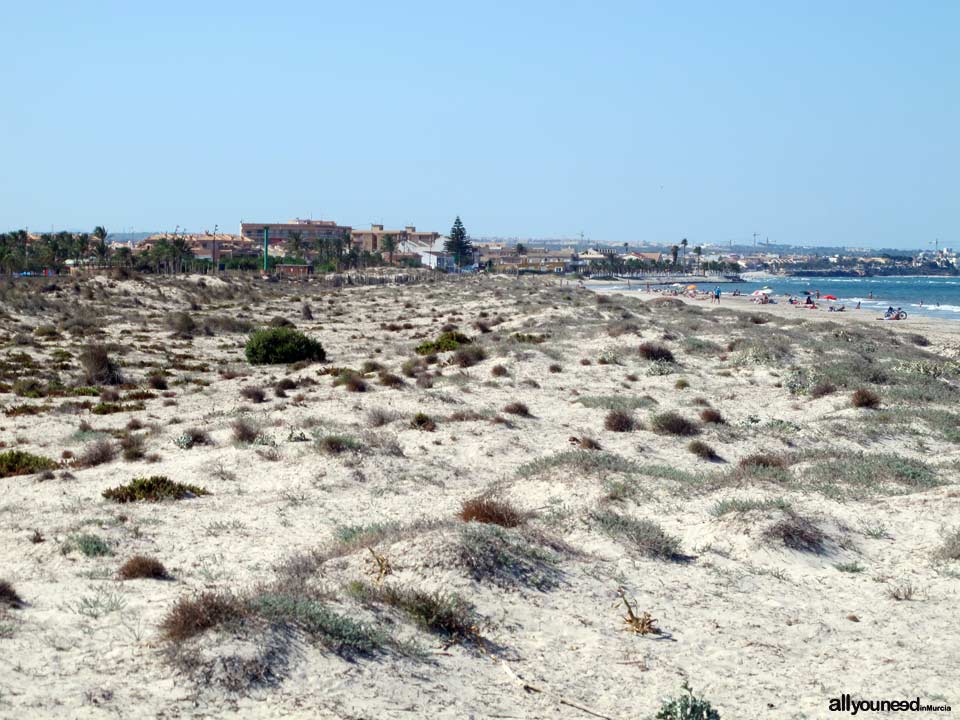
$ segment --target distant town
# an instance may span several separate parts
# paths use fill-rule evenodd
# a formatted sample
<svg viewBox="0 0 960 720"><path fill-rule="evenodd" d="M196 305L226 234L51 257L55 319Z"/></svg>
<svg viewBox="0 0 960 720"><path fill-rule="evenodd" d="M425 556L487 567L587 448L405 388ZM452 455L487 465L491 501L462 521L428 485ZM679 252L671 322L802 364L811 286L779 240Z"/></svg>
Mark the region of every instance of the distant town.
<svg viewBox="0 0 960 720"><path fill-rule="evenodd" d="M731 279L749 271L783 275L960 275L960 255L935 241L930 249L910 251L857 248L800 248L766 243L740 244L693 243L685 239L665 244L593 242L583 239L470 238L458 216L449 232L425 231L411 225L389 228L377 223L363 230L329 220L295 219L284 222L240 222L239 233L213 231L189 232L180 229L152 234L109 233L101 226L89 233L67 231L38 233L21 230L0 234L0 270L9 274L46 275L114 267L161 273L254 270L278 275L297 276L380 267L425 268L441 272L545 273L635 277L663 275L726 276Z"/></svg>

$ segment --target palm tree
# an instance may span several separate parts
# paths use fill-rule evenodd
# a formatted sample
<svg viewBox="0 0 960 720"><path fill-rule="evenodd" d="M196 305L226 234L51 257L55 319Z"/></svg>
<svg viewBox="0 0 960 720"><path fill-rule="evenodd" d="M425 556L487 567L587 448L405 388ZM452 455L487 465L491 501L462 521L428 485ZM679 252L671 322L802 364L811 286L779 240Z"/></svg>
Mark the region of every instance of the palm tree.
<svg viewBox="0 0 960 720"><path fill-rule="evenodd" d="M115 256L121 267L129 266L132 258L132 252L129 246L122 246L116 251Z"/></svg>
<svg viewBox="0 0 960 720"><path fill-rule="evenodd" d="M304 248L303 233L298 230L293 230L288 233L288 237L285 246L285 253L289 254L293 257L298 259L302 257Z"/></svg>
<svg viewBox="0 0 960 720"><path fill-rule="evenodd" d="M679 247L676 245L671 246L671 265L676 268L677 263L677 259L679 251Z"/></svg>
<svg viewBox="0 0 960 720"><path fill-rule="evenodd" d="M93 251L97 258L98 266L102 267L109 264L109 260L111 253L111 249L104 239L100 239L93 245Z"/></svg>
<svg viewBox="0 0 960 720"><path fill-rule="evenodd" d="M685 263L686 249L688 245L688 240L685 238L683 238L680 244L682 248L682 255L684 263L685 266Z"/></svg>
<svg viewBox="0 0 960 720"><path fill-rule="evenodd" d="M697 265L697 273L699 274L701 265L702 247L700 246L696 246L693 251L696 257Z"/></svg>
<svg viewBox="0 0 960 720"><path fill-rule="evenodd" d="M179 272L184 272L185 261L193 258L193 252L187 240L183 237L177 237L171 245L172 257L175 262Z"/></svg>
<svg viewBox="0 0 960 720"><path fill-rule="evenodd" d="M395 235L387 233L382 237L382 248L388 253L389 263L393 265L393 256L398 244Z"/></svg>

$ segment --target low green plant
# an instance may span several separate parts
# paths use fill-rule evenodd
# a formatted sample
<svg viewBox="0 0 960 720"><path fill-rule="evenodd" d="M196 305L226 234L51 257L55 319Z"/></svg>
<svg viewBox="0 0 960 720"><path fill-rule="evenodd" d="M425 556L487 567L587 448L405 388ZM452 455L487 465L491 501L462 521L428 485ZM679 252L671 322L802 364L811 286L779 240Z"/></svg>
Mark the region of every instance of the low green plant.
<svg viewBox="0 0 960 720"><path fill-rule="evenodd" d="M453 351L459 349L462 345L469 344L473 341L469 337L461 333L454 331L442 332L434 341L426 341L420 344L415 348L415 352L419 355L430 355L442 352Z"/></svg>
<svg viewBox="0 0 960 720"><path fill-rule="evenodd" d="M697 697L688 683L684 681L683 688L684 693L678 697L670 699L663 704L656 715L654 720L722 720L719 712L713 708L709 702L701 697Z"/></svg>
<svg viewBox="0 0 960 720"><path fill-rule="evenodd" d="M603 532L613 538L624 542L645 556L665 560L678 560L681 556L679 539L665 532L659 524L645 519L637 519L609 510L601 510L593 513L591 519Z"/></svg>
<svg viewBox="0 0 960 720"><path fill-rule="evenodd" d="M49 458L18 450L11 450L0 453L0 478L37 473L46 470L51 470L57 468L57 463Z"/></svg>
<svg viewBox="0 0 960 720"><path fill-rule="evenodd" d="M165 476L136 477L129 483L102 492L103 497L118 503L125 503L141 501L158 502L164 500L176 500L204 495L208 495L209 491L201 487L175 482Z"/></svg>

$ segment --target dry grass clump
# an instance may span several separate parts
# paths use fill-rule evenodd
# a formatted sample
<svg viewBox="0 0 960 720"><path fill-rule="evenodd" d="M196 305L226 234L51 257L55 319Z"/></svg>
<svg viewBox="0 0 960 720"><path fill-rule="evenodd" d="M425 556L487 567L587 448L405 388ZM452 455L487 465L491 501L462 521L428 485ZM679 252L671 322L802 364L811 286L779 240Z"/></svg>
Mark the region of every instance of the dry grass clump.
<svg viewBox="0 0 960 720"><path fill-rule="evenodd" d="M148 579L167 580L171 577L162 563L154 558L143 555L137 555L132 557L123 564L118 572L120 578L125 580L138 579Z"/></svg>
<svg viewBox="0 0 960 720"><path fill-rule="evenodd" d="M361 449L361 443L355 439L344 435L326 435L317 439L316 444L318 450L327 454L335 455L350 451L355 451Z"/></svg>
<svg viewBox="0 0 960 720"><path fill-rule="evenodd" d="M117 453L117 449L114 444L107 440L102 438L85 446L81 454L77 456L73 463L75 467L82 468L88 468L107 463L113 461L116 457Z"/></svg>
<svg viewBox="0 0 960 720"><path fill-rule="evenodd" d="M865 388L859 388L854 391L851 396L851 403L854 407L865 408L876 408L880 406L880 399L877 394Z"/></svg>
<svg viewBox="0 0 960 720"><path fill-rule="evenodd" d="M491 370L491 374L495 377L505 377L509 375L509 373L506 367L502 365L495 365Z"/></svg>
<svg viewBox="0 0 960 720"><path fill-rule="evenodd" d="M259 427L254 423L246 418L242 417L235 419L231 426L234 441L241 443L252 443L259 437L260 433Z"/></svg>
<svg viewBox="0 0 960 720"><path fill-rule="evenodd" d="M526 521L527 515L508 502L495 499L485 495L482 495L463 501L458 517L465 522L477 522L498 525L502 527L511 528L521 525Z"/></svg>
<svg viewBox="0 0 960 720"><path fill-rule="evenodd" d="M606 430L614 432L629 432L635 430L635 421L632 415L628 411L614 409L607 414L604 421L604 426Z"/></svg>
<svg viewBox="0 0 960 720"><path fill-rule="evenodd" d="M821 554L825 551L824 543L827 538L826 534L813 522L791 510L787 510L781 519L766 529L762 535L765 540L778 543L797 551Z"/></svg>
<svg viewBox="0 0 960 720"><path fill-rule="evenodd" d="M720 459L719 456L713 448L708 444L698 440L694 440L689 443L687 447L688 451L701 458L706 460L713 461Z"/></svg>
<svg viewBox="0 0 960 720"><path fill-rule="evenodd" d="M150 388L157 390L167 390L169 386L165 377L161 371L149 374L147 378L147 383Z"/></svg>
<svg viewBox="0 0 960 720"><path fill-rule="evenodd" d="M503 407L502 411L506 413L522 417L532 417L530 410L526 404L519 402L512 402Z"/></svg>
<svg viewBox="0 0 960 720"><path fill-rule="evenodd" d="M354 370L348 369L343 369L338 374L333 383L334 386L344 386L348 392L367 392L368 386L361 374Z"/></svg>
<svg viewBox="0 0 960 720"><path fill-rule="evenodd" d="M240 598L227 591L207 591L196 596L181 598L168 613L160 624L160 628L166 639L177 642L182 642L213 628L225 625L237 625L249 615L247 608Z"/></svg>
<svg viewBox="0 0 960 720"><path fill-rule="evenodd" d="M21 608L24 604L23 600L15 590L11 583L5 580L0 579L0 606L5 606L11 608Z"/></svg>
<svg viewBox="0 0 960 720"><path fill-rule="evenodd" d="M720 412L712 408L706 408L700 412L700 420L706 424L724 424L725 420Z"/></svg>
<svg viewBox="0 0 960 720"><path fill-rule="evenodd" d="M212 445L214 444L209 434L205 430L194 427L185 430L174 442L182 449L189 449L199 445Z"/></svg>
<svg viewBox="0 0 960 720"><path fill-rule="evenodd" d="M561 373L562 371L562 366L556 363L552 363L548 368L549 372L554 373Z"/></svg>
<svg viewBox="0 0 960 720"><path fill-rule="evenodd" d="M19 450L11 450L0 453L0 478L37 473L57 468L57 464L54 460Z"/></svg>
<svg viewBox="0 0 960 720"><path fill-rule="evenodd" d="M210 494L207 490L197 486L175 482L164 476L136 477L130 483L102 491L102 496L107 499L119 503L125 503L141 501L158 502L165 500L177 500Z"/></svg>
<svg viewBox="0 0 960 720"><path fill-rule="evenodd" d="M369 410L366 416L367 424L371 427L377 428L385 426L398 419L399 415L395 412L391 410L386 410L379 408Z"/></svg>
<svg viewBox="0 0 960 720"><path fill-rule="evenodd" d="M266 398L266 394L263 388L255 386L245 386L240 389L241 396L250 401L256 404L265 402Z"/></svg>
<svg viewBox="0 0 960 720"><path fill-rule="evenodd" d="M668 412L659 414L653 416L650 424L653 431L658 434L665 434L683 436L691 436L699 434L700 430L694 423L674 412Z"/></svg>
<svg viewBox="0 0 960 720"><path fill-rule="evenodd" d="M411 422L411 427L418 430L431 432L436 429L436 422L428 415L421 412L416 413Z"/></svg>
<svg viewBox="0 0 960 720"><path fill-rule="evenodd" d="M669 349L662 345L648 341L641 344L638 349L639 354L645 359L653 361L674 363L675 359L673 354Z"/></svg>

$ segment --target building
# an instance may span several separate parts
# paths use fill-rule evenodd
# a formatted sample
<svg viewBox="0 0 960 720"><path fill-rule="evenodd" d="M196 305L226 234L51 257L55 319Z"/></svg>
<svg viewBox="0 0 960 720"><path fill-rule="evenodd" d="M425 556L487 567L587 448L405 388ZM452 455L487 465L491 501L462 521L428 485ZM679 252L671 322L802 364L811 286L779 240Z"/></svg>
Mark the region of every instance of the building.
<svg viewBox="0 0 960 720"><path fill-rule="evenodd" d="M298 236L305 245L310 245L319 240L327 240L344 239L350 236L352 228L348 226L341 226L332 221L296 219L286 223L241 223L240 234L246 241L262 244L265 229L269 231L268 240L271 247L282 245L293 238Z"/></svg>
<svg viewBox="0 0 960 720"><path fill-rule="evenodd" d="M373 253L384 253L383 246L383 240L388 235L394 238L397 248L404 244L408 243L419 246L426 245L432 246L440 236L438 232L431 232L417 231L416 226L407 226L402 230L387 230L380 224L372 224L370 230L353 230L351 235L353 243L361 250Z"/></svg>

